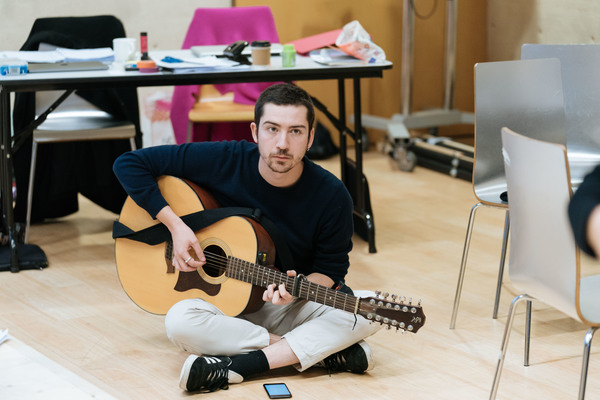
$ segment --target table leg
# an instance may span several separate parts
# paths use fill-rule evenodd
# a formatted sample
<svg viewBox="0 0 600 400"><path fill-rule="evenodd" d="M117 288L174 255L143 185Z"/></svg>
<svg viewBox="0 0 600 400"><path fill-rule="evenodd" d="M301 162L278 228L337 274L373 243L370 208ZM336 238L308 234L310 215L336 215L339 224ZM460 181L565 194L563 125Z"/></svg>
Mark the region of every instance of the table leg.
<svg viewBox="0 0 600 400"><path fill-rule="evenodd" d="M10 250L10 268L11 272L19 272L18 257L18 252L13 210L12 178L13 176L11 147L10 104L10 93L4 90L0 89L1 126L0 131L1 141L0 145L1 163L1 186L0 195L2 199L3 222L5 230L8 235Z"/></svg>
<svg viewBox="0 0 600 400"><path fill-rule="evenodd" d="M355 215L362 220L366 227L370 253L376 253L375 242L375 233L374 222L369 205L371 200L366 197L370 195L367 190L367 181L363 174L363 156L362 151L363 147L362 140L362 123L361 96L360 79L355 77L353 81L354 97L354 115L355 123L354 129L355 151L356 172L355 176L356 180L356 191L357 203L355 206Z"/></svg>
<svg viewBox="0 0 600 400"><path fill-rule="evenodd" d="M47 266L47 261L45 255L39 246L32 244L19 243L14 216L13 201L14 203L13 192L13 144L11 116L10 93L0 86L0 180L0 194L2 202L0 205L2 210L2 221L4 225L4 229L8 236L8 240L9 252L3 252L2 261L9 261L10 267L10 271L16 273L23 269L41 269ZM3 260L6 254L10 260ZM6 267L3 266L1 271L7 271Z"/></svg>
<svg viewBox="0 0 600 400"><path fill-rule="evenodd" d="M338 82L338 111L339 117L338 121L339 139L339 147L341 170L341 178L342 182L347 183L347 146L346 135L347 131L346 124L346 116L345 93L345 89L344 80L340 79Z"/></svg>

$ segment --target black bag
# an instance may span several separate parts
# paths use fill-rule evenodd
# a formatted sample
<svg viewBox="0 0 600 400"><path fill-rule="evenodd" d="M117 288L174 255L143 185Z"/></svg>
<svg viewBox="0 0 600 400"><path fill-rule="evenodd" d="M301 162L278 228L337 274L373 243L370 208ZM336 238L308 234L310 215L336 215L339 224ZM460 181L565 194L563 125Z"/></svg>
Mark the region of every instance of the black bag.
<svg viewBox="0 0 600 400"><path fill-rule="evenodd" d="M328 158L336 154L338 151L331 138L329 130L323 125L317 121L315 129L315 136L311 148L307 151L307 155L310 159L315 160L320 160Z"/></svg>

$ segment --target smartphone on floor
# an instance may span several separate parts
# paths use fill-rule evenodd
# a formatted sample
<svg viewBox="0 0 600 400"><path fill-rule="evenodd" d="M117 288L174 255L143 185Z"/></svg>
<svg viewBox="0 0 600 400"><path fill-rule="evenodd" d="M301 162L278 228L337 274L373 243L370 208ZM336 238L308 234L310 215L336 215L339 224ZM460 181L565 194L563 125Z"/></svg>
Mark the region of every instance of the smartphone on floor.
<svg viewBox="0 0 600 400"><path fill-rule="evenodd" d="M285 383L273 383L271 384L263 384L264 387L270 399L277 399L290 398L292 397L291 393Z"/></svg>

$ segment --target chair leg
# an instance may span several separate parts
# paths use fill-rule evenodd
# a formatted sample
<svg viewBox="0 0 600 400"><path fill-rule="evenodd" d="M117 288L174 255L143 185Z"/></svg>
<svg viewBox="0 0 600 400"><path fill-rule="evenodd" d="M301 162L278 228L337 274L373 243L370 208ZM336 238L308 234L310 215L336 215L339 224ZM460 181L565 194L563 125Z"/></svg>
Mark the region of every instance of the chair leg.
<svg viewBox="0 0 600 400"><path fill-rule="evenodd" d="M493 319L497 319L498 312L501 292L506 256L508 243L508 239L510 227L509 209L507 209L505 218L505 222L502 245L500 262L498 276L495 301L494 306L493 315Z"/></svg>
<svg viewBox="0 0 600 400"><path fill-rule="evenodd" d="M496 397L497 392L500 378L505 357L508 346L508 344L516 307L520 302L526 300L530 301L534 299L526 294L522 294L514 298L509 309L502 342L501 348L501 352L498 359L496 370L492 387L489 399L494 400Z"/></svg>
<svg viewBox="0 0 600 400"><path fill-rule="evenodd" d="M32 206L32 202L34 183L36 163L37 152L38 142L34 139L32 143L32 152L31 157L30 172L28 186L27 202L26 221L24 241L27 243L31 219Z"/></svg>
<svg viewBox="0 0 600 400"><path fill-rule="evenodd" d="M531 329L532 307L532 301L528 300L526 304L526 310L525 333L524 356L524 366L529 366L530 341L531 335Z"/></svg>
<svg viewBox="0 0 600 400"><path fill-rule="evenodd" d="M588 369L591 344L594 334L599 327L591 327L587 332L584 339L584 346L580 384L578 399L583 400L585 396L586 385Z"/></svg>
<svg viewBox="0 0 600 400"><path fill-rule="evenodd" d="M451 319L450 325L450 329L454 329L456 321L457 316L458 308L460 301L466 266L471 237L474 221L475 213L479 207L483 206L483 203L478 203L473 206L469 217L468 226L465 239L461 263L457 285L453 309Z"/></svg>
<svg viewBox="0 0 600 400"><path fill-rule="evenodd" d="M131 148L132 151L136 150L136 146L135 139L136 138L132 137L129 139Z"/></svg>

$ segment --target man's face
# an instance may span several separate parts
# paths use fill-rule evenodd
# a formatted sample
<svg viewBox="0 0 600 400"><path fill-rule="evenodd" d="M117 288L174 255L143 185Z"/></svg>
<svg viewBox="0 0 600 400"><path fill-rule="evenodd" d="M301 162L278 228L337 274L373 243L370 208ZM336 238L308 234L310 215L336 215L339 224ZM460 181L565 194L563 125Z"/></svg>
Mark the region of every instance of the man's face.
<svg viewBox="0 0 600 400"><path fill-rule="evenodd" d="M255 123L251 124L253 138L258 145L260 155L259 170L262 176L269 182L277 186L285 186L293 184L299 177L303 167L302 160L314 137L314 132L309 132L307 116L307 110L304 106L284 105L276 105L268 102L263 109L263 114L258 127Z"/></svg>

